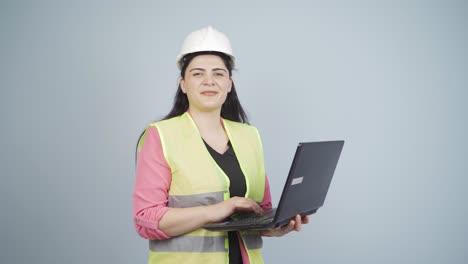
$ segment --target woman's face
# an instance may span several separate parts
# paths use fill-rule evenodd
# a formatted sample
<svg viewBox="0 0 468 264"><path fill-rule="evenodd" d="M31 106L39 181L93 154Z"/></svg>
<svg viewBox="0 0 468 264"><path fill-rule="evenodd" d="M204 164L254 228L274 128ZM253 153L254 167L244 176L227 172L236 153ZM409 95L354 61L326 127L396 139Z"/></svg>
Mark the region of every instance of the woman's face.
<svg viewBox="0 0 468 264"><path fill-rule="evenodd" d="M185 73L185 77L180 80L180 85L183 92L187 95L190 109L194 109L205 112L211 111L220 110L226 99L227 95L231 90L232 86L232 80L228 70L220 57L215 55L200 55L193 58L190 62Z"/></svg>

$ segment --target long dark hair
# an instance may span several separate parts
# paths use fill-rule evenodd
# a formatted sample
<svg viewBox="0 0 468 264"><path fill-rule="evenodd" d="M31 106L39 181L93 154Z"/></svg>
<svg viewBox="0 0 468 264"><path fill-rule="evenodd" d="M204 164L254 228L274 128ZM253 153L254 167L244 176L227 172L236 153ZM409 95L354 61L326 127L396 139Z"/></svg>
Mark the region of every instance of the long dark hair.
<svg viewBox="0 0 468 264"><path fill-rule="evenodd" d="M234 83L233 81L231 91L227 95L226 99L221 109L221 117L225 119L248 124L248 118L238 98ZM182 65L180 75L182 79L185 78L185 73L188 66L192 59L196 57L196 56L209 54L219 56L223 61L229 73L230 78L232 76L233 62L229 56L223 53L214 51L204 51L200 52L189 53L182 58ZM169 119L181 115L187 111L189 106L187 95L183 93L179 83L173 103L172 108L168 114L160 120ZM135 163L138 151L138 144L145 131L145 129L141 134L137 142L135 154Z"/></svg>

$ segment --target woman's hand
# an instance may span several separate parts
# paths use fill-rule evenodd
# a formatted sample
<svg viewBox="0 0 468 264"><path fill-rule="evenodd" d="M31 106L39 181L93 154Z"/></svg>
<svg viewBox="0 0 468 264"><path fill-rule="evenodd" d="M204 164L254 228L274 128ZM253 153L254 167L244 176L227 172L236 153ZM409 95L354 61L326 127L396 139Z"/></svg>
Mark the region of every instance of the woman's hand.
<svg viewBox="0 0 468 264"><path fill-rule="evenodd" d="M233 214L239 212L243 212L247 213L249 212L253 212L260 215L264 213L263 209L254 201L250 199L242 197L232 197L232 198L216 204L208 206L208 210L210 217L210 222L218 222L222 221Z"/></svg>
<svg viewBox="0 0 468 264"><path fill-rule="evenodd" d="M308 224L310 219L310 217L309 216L305 216L305 217L301 219L301 217L298 213L295 218L290 220L290 221L287 225L283 227L260 231L261 235L269 237L280 237L285 235L293 230L298 231L300 231L302 227L302 224Z"/></svg>
<svg viewBox="0 0 468 264"><path fill-rule="evenodd" d="M263 210L256 202L250 199L242 197L234 197L225 201L209 206L200 206L184 208L170 208L160 220L159 225L160 230L170 236L178 236L195 230L209 223L218 222L222 221L234 213L239 212L254 212L258 214L262 214ZM191 219L191 221L187 221L187 219Z"/></svg>

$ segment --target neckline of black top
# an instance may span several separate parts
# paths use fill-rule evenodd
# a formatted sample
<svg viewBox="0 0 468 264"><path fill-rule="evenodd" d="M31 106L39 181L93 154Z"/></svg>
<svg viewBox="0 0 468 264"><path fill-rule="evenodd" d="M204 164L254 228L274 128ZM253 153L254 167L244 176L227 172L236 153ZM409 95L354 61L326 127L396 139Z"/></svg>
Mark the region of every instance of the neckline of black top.
<svg viewBox="0 0 468 264"><path fill-rule="evenodd" d="M228 147L226 151L224 153L220 153L214 149L203 139L202 139L204 143L211 155L216 155L222 157L226 156L227 155L232 155L234 154L231 143L232 142L228 141L227 146Z"/></svg>

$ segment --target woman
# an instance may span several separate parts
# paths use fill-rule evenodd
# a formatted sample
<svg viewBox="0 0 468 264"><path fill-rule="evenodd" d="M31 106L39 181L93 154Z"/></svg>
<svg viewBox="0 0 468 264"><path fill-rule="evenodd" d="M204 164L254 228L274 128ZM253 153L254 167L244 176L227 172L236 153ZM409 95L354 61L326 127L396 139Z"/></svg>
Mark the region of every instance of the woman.
<svg viewBox="0 0 468 264"><path fill-rule="evenodd" d="M135 227L139 235L150 240L149 263L263 263L261 252L261 236L281 236L293 230L300 231L301 224L309 222L308 217L301 219L299 215L284 227L265 231L213 232L200 228L205 224L222 221L236 212L254 212L260 215L264 210L272 208L268 182L264 169L263 152L260 138L257 129L247 124L247 117L238 99L232 77L235 60L229 41L225 35L211 27L207 27L189 34L185 40L177 60L181 74L173 108L162 121L151 123L139 139L134 198L134 213Z"/></svg>

